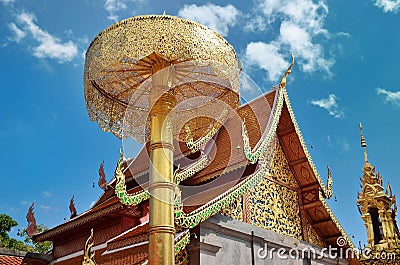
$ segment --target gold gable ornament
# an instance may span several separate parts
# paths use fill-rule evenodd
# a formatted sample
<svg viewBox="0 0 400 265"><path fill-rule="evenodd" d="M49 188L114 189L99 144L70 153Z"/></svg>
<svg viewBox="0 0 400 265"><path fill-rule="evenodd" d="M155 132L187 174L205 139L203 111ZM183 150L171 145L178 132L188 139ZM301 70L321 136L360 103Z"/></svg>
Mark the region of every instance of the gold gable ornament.
<svg viewBox="0 0 400 265"><path fill-rule="evenodd" d="M93 237L93 229L92 227L90 236L88 238L85 243L84 255L82 263L82 265L96 265L96 263L94 259L95 254L94 250L93 253L91 249L94 244Z"/></svg>
<svg viewBox="0 0 400 265"><path fill-rule="evenodd" d="M280 82L279 87L280 88L284 89L285 87L286 89L286 83L287 83L286 79L288 75L290 75L291 72L294 64L294 58L293 53L291 56L292 60L290 65L284 74Z"/></svg>

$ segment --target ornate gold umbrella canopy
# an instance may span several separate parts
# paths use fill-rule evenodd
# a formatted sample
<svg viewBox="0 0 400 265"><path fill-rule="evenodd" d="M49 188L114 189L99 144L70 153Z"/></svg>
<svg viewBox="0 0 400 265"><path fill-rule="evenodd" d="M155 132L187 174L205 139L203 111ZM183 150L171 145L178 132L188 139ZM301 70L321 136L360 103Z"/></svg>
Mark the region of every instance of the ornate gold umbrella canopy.
<svg viewBox="0 0 400 265"><path fill-rule="evenodd" d="M112 131L118 138L133 137L140 142L150 141L150 177L149 264L154 265L164 264L172 265L174 261L174 248L173 240L175 232L173 199L176 186L173 182L173 136L184 141L190 132L190 137L199 138L214 128L222 125L217 118L228 109L235 109L239 104L239 79L236 56L234 50L220 35L198 23L170 16L159 16L153 15L129 18L113 25L103 31L93 40L86 54L84 81L85 85L85 97L90 118L98 123L104 131Z"/></svg>
<svg viewBox="0 0 400 265"><path fill-rule="evenodd" d="M173 116L180 121L188 121L184 124L175 124L174 134L181 140L185 139L182 128L189 127L195 139L205 134L215 120L217 113L221 113L221 104L209 105L221 100L234 109L239 105L239 80L237 59L233 47L218 34L204 26L188 20L166 15L152 15L134 17L113 24L98 35L92 42L86 54L85 73L84 78L87 109L91 120L97 121L102 130L111 132L119 138L133 137L138 141L142 143L149 140L150 126L149 116L151 105L149 98L154 82L152 78L157 71L164 69L163 76L168 75L169 84L163 91L170 89L178 102ZM197 114L207 112L206 116ZM212 109L216 113L209 113Z"/></svg>

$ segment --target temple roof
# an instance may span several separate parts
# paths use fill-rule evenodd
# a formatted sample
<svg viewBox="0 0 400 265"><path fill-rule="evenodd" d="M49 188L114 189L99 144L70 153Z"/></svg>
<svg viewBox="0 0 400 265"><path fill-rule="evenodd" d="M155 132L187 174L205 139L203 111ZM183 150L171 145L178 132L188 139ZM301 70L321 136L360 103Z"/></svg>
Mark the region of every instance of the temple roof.
<svg viewBox="0 0 400 265"><path fill-rule="evenodd" d="M200 192L187 194L182 193L183 209L185 213L198 211L213 199L225 196L257 170L258 165L250 163L243 152L244 146L241 128L243 120L247 131L251 149L255 148L269 136L274 135L282 147L291 169L298 183L301 210L305 213L307 219L327 244L336 245L337 238L341 236L345 237L350 247L355 247L332 212L325 200L327 190L311 158L296 120L285 88L276 88L248 103L243 105L236 111L237 115L229 114L227 119L223 126L214 137L215 144L208 155L212 157L212 162L205 168L183 183L184 185L196 188L199 184L208 185L212 181L213 186ZM92 208L74 218L35 237L37 241L51 240L70 228L92 222L92 216L101 216L101 212L110 212L123 207L114 194L115 178L109 184L108 188ZM144 146L135 159L131 159L125 162L129 169L125 171L127 189L129 194L140 192L147 185L149 162L148 146ZM196 160L201 156L200 152L189 155L190 151L184 143L175 142L175 151L174 164L184 166ZM143 185L139 186L138 183L144 181Z"/></svg>
<svg viewBox="0 0 400 265"><path fill-rule="evenodd" d="M11 265L43 265L48 264L51 259L50 255L45 255L34 253L25 252L16 250L12 250L0 248L0 264Z"/></svg>

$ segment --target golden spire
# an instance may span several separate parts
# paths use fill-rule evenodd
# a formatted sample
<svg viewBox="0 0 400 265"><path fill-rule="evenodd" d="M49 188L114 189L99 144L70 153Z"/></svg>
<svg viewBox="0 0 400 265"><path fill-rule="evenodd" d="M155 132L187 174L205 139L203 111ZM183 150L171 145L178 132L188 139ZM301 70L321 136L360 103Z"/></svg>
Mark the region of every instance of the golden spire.
<svg viewBox="0 0 400 265"><path fill-rule="evenodd" d="M364 149L364 157L365 163L368 163L368 159L366 149L366 141L363 134L362 130L362 126L361 121L359 126L360 128L361 143L361 147Z"/></svg>
<svg viewBox="0 0 400 265"><path fill-rule="evenodd" d="M283 76L280 82L279 87L280 88L285 88L286 86L286 80L287 76L291 73L292 68L294 64L294 57L292 52L291 58L292 56L292 61L290 65Z"/></svg>
<svg viewBox="0 0 400 265"><path fill-rule="evenodd" d="M333 188L332 190L333 182L333 181L330 168L331 167L327 166L327 170L328 174L327 184L325 192L325 194L328 199L332 198L333 194Z"/></svg>

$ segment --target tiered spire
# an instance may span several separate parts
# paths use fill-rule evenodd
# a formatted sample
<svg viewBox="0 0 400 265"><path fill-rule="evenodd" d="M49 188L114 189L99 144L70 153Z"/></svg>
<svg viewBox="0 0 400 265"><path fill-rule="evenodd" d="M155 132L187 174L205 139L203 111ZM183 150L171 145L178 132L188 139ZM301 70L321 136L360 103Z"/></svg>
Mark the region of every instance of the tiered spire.
<svg viewBox="0 0 400 265"><path fill-rule="evenodd" d="M364 157L363 176L361 179L361 191L358 195L357 203L361 214L361 217L365 224L367 230L368 240L368 248L374 253L379 253L383 251L397 251L400 247L399 234L395 218L396 214L396 199L392 192L390 185L389 183L385 191L383 187L383 182L379 172L375 174L375 167L370 164L368 158L366 148L367 144L362 129L362 124L360 123L361 146L364 150ZM375 261L370 258L363 257L361 261L365 264L374 264ZM374 259L372 254L371 257Z"/></svg>
<svg viewBox="0 0 400 265"><path fill-rule="evenodd" d="M364 157L363 176L361 180L362 184L364 187L366 183L371 184L376 184L381 185L381 178L379 173L375 175L375 167L370 164L368 158L367 151L366 149L367 145L363 132L363 128L361 122L360 125L360 130L361 146L363 149L364 153Z"/></svg>

